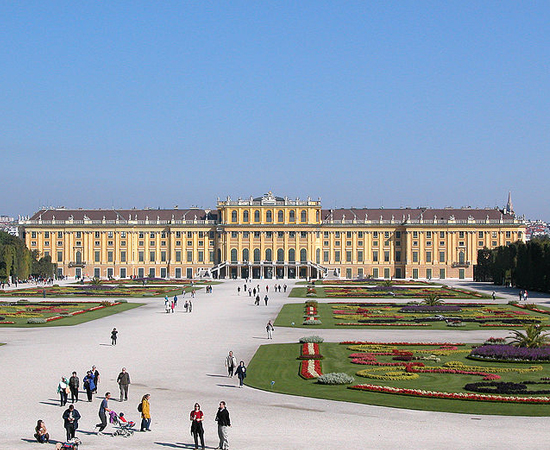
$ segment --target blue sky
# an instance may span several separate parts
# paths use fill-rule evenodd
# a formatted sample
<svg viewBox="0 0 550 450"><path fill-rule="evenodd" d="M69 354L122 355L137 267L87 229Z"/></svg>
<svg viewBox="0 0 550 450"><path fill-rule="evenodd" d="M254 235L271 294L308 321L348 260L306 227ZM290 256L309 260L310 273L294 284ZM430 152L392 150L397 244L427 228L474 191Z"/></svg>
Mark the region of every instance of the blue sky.
<svg viewBox="0 0 550 450"><path fill-rule="evenodd" d="M43 205L92 208L215 206L217 197L257 196L269 191L291 197L322 197L323 207L503 206L511 189L517 214L550 220L549 182L550 52L550 3L497 1L273 2L212 2L0 1L0 57L0 146L2 165L0 214L30 214Z"/></svg>

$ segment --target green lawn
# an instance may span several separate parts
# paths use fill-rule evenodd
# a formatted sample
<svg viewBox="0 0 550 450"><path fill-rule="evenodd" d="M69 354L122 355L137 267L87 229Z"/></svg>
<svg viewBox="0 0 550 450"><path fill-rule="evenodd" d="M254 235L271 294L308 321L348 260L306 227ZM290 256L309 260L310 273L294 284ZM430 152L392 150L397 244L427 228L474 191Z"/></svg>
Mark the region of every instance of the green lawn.
<svg viewBox="0 0 550 450"><path fill-rule="evenodd" d="M428 322L428 326L420 325L416 326L382 325L360 325L357 319L338 317L338 314L334 314L334 305L339 309L351 304L357 305L357 302L343 303L318 303L317 309L319 318L322 323L318 325L303 325L305 303L288 303L283 306L274 324L275 326L300 327L311 329L357 328L362 329L409 329L414 330L418 329L455 330L464 331L497 328L495 329L510 328L508 324L499 321L496 327L485 327L475 322L463 322L464 326L455 328L448 326L444 320L440 321ZM550 325L550 315L524 309L506 304L492 304L485 307L473 308L464 308L465 314L492 317L486 312L487 308L505 313L516 314L519 319L533 318L541 321L542 325ZM408 319L414 316L430 317L439 314L456 317L462 313L441 313L421 314L417 313L408 315L399 313L399 309L407 304L378 303L380 304L364 303L363 307L384 315L397 315ZM356 323L356 325L337 325L337 323ZM498 320L499 315L493 314L494 320ZM537 307L541 310L550 311L546 308ZM444 305L453 305L450 301Z"/></svg>
<svg viewBox="0 0 550 450"><path fill-rule="evenodd" d="M550 405L528 404L519 404L428 398L418 398L408 396L360 391L349 389L345 386L330 386L317 384L315 380L304 380L299 375L300 362L296 359L300 353L300 344L271 344L261 346L256 353L248 366L246 384L252 387L269 391L293 395L409 409L479 414L542 416L550 415ZM355 377L355 384L373 384L450 392L465 392L463 387L466 383L482 381L480 376L447 374L419 374L419 379L403 381L382 381L356 376L357 371L373 367L351 363L348 357L351 352L346 346L335 343L322 343L319 348L324 358L321 363L323 373L344 372ZM537 380L550 374L550 364L543 365L543 371L524 374L512 373L501 373L502 381L520 382L526 380ZM467 360L462 353L441 357L441 364L446 361L462 361L469 365L482 366L525 367L529 365L521 364L487 363ZM391 361L391 357L379 357L379 360Z"/></svg>
<svg viewBox="0 0 550 450"><path fill-rule="evenodd" d="M60 315L58 311L62 310L66 313L87 309L99 306L100 302L70 303L55 303L55 310L51 311L45 310L39 313L32 311L41 307L41 302L35 302L30 304L22 303L0 304L0 316L5 317L5 321L13 321L13 324L0 324L0 328L7 327L27 328L40 327L65 326L70 326L75 325L126 311L144 305L141 303L131 303L125 302L118 304L72 316L64 316L59 319L53 320L49 322L37 324L28 324L26 315L31 315L41 318L46 318ZM21 311L23 317L9 317L8 315L16 312ZM47 303L47 305L53 305L53 303Z"/></svg>

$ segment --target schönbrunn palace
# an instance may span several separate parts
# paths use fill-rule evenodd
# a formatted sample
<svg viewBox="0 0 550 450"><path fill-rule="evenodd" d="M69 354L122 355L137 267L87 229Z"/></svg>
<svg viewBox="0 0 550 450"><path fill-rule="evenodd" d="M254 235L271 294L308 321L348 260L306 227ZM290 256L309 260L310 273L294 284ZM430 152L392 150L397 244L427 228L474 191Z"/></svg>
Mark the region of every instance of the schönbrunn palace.
<svg viewBox="0 0 550 450"><path fill-rule="evenodd" d="M216 209L134 209L126 210L104 209L44 209L20 221L28 248L50 256L57 265L58 275L73 277L125 278L130 277L193 278L209 276L216 278L321 278L326 276L348 278L416 278L437 279L454 278L465 279L472 278L478 250L485 247L492 248L525 239L525 223L514 215L510 200L506 209L441 209L419 208L384 209L322 209L320 200L303 200L278 197L269 193L259 198L218 200Z"/></svg>

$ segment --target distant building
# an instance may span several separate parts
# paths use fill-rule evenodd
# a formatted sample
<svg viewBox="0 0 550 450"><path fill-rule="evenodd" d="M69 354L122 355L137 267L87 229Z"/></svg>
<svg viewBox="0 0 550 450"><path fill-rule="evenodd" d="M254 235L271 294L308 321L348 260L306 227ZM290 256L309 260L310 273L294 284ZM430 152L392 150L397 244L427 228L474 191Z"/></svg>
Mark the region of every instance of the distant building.
<svg viewBox="0 0 550 450"><path fill-rule="evenodd" d="M305 200L276 197L271 192L258 198L218 200L216 209L134 209L128 210L44 209L21 221L27 247L44 255L49 254L58 266L59 274L73 277L90 276L124 278L130 277L193 278L208 276L216 278L321 278L325 277L354 278L424 278L429 279L472 278L478 250L485 247L492 248L525 239L525 222L508 211L495 209L447 208L358 209L354 208L322 209L321 200Z"/></svg>
<svg viewBox="0 0 550 450"><path fill-rule="evenodd" d="M541 237L550 236L550 227L548 223L541 220L532 221L528 220L526 223L526 228L525 235L526 241L536 237Z"/></svg>
<svg viewBox="0 0 550 450"><path fill-rule="evenodd" d="M4 215L0 215L0 230L1 230L15 236L19 236L19 227L18 222L15 218L8 216Z"/></svg>

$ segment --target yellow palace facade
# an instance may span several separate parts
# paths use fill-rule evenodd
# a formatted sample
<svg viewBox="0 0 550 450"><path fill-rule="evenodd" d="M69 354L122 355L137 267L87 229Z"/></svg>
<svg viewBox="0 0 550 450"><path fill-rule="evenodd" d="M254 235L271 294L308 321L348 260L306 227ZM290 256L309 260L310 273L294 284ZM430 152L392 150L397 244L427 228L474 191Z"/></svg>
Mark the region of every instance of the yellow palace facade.
<svg viewBox="0 0 550 450"><path fill-rule="evenodd" d="M270 279L275 278L424 278L429 279L472 278L479 248L495 248L525 238L525 223L508 210L463 208L459 209L402 208L398 209L322 209L321 200L282 198L269 193L257 198L218 200L216 209L133 209L129 210L99 209L44 209L21 221L27 247L51 258L58 266L58 275L74 277L126 278L130 277L193 278L205 277Z"/></svg>

